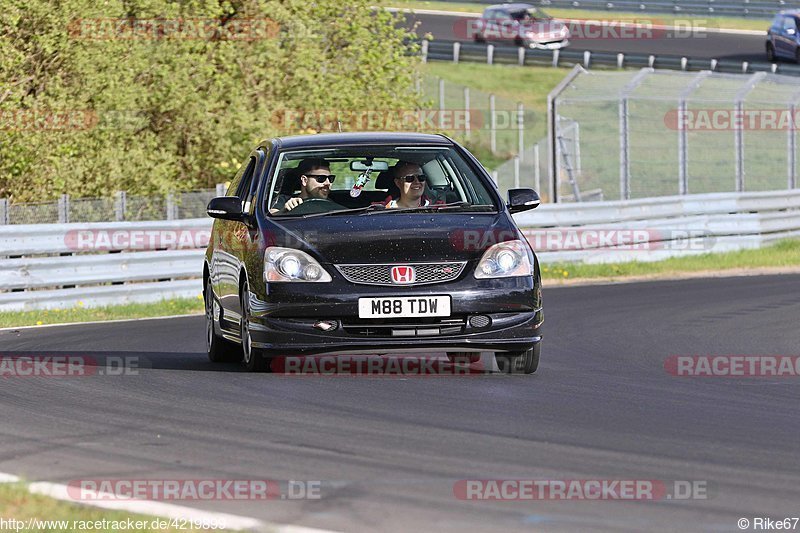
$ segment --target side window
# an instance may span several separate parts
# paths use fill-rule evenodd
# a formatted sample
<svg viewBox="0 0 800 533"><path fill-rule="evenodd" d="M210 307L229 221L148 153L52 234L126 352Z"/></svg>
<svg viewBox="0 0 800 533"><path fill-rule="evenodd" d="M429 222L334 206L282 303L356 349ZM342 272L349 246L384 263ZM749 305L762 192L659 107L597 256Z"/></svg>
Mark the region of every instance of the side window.
<svg viewBox="0 0 800 533"><path fill-rule="evenodd" d="M495 17L495 11L491 9L487 9L484 13L483 18L489 20L494 19Z"/></svg>
<svg viewBox="0 0 800 533"><path fill-rule="evenodd" d="M783 27L785 30L794 29L796 30L797 28L794 18L795 17L789 16L785 16L784 19L783 23Z"/></svg>
<svg viewBox="0 0 800 533"><path fill-rule="evenodd" d="M777 29L782 28L783 21L783 17L780 15L776 15L772 21L771 26L772 28L776 28Z"/></svg>

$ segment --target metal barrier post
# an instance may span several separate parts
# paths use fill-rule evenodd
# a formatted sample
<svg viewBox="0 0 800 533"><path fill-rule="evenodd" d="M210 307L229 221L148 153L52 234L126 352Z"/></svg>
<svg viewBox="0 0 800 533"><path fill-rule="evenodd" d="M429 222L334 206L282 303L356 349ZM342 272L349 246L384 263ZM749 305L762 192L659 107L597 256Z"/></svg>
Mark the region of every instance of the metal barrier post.
<svg viewBox="0 0 800 533"><path fill-rule="evenodd" d="M518 140L518 156L521 162L524 158L524 105L520 102L517 106L517 118Z"/></svg>
<svg viewBox="0 0 800 533"><path fill-rule="evenodd" d="M3 197L0 201L0 225L9 225L9 218L8 199Z"/></svg>
<svg viewBox="0 0 800 533"><path fill-rule="evenodd" d="M58 219L59 223L69 223L69 195L63 194L59 197L58 204Z"/></svg>
<svg viewBox="0 0 800 533"><path fill-rule="evenodd" d="M226 189L225 184L221 183L217 183L219 184L216 184L216 196L225 196L226 192Z"/></svg>
<svg viewBox="0 0 800 533"><path fill-rule="evenodd" d="M118 221L125 221L126 203L126 191L117 191L115 194L115 219Z"/></svg>
<svg viewBox="0 0 800 533"><path fill-rule="evenodd" d="M468 140L470 136L471 126L471 121L470 98L470 94L469 87L465 86L463 90L464 97L465 119L465 136Z"/></svg>
<svg viewBox="0 0 800 533"><path fill-rule="evenodd" d="M460 52L461 43L457 41L453 43L453 63L457 64L459 62Z"/></svg>
<svg viewBox="0 0 800 533"><path fill-rule="evenodd" d="M491 93L489 97L490 115L490 145L491 153L495 154L497 149L496 142L496 128L495 99L495 95Z"/></svg>
<svg viewBox="0 0 800 533"><path fill-rule="evenodd" d="M421 59L422 63L426 63L428 54L429 42L427 39L423 39L421 46Z"/></svg>
<svg viewBox="0 0 800 533"><path fill-rule="evenodd" d="M438 84L439 102L439 116L438 121L439 125L439 129L444 129L444 121L445 99L445 80L441 77Z"/></svg>
<svg viewBox="0 0 800 533"><path fill-rule="evenodd" d="M174 193L167 193L166 202L166 220L174 220L177 218L176 215L177 207L175 201Z"/></svg>
<svg viewBox="0 0 800 533"><path fill-rule="evenodd" d="M534 187L537 193L541 194L540 171L540 155L539 142L534 146L533 153L534 162L533 160L534 168Z"/></svg>

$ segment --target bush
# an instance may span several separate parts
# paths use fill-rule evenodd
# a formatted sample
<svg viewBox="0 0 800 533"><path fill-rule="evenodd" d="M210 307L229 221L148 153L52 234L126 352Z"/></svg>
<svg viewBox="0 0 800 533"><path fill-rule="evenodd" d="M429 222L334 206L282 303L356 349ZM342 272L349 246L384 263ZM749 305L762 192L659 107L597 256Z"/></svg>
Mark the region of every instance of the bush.
<svg viewBox="0 0 800 533"><path fill-rule="evenodd" d="M0 196L20 201L51 199L65 192L74 196L108 196L117 189L136 194L162 194L168 191L204 188L229 180L248 150L259 140L283 133L273 114L280 110L410 109L417 106L417 96L412 89L419 61L407 48L408 31L396 24L396 15L371 9L371 0L315 0L311 5L301 0L225 2L138 0L95 2L88 0L9 0L0 13L0 131ZM152 34L158 28L172 28L173 33ZM181 20L180 33L171 25Z"/></svg>

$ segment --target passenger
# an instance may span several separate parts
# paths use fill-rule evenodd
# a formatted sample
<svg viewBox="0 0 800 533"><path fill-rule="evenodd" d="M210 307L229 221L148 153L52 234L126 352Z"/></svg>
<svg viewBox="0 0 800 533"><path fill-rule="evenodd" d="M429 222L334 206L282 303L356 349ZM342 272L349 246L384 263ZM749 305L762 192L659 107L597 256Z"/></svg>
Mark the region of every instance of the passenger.
<svg viewBox="0 0 800 533"><path fill-rule="evenodd" d="M399 198L388 197L385 202L386 208L391 208L418 207L431 205L433 203L424 195L426 178L420 166L414 163L399 161L392 169L392 173L395 184L399 190Z"/></svg>
<svg viewBox="0 0 800 533"><path fill-rule="evenodd" d="M300 185L300 193L294 196L280 194L270 211L271 213L288 212L300 205L307 199L322 199L327 200L330 193L330 187L336 177L330 173L330 163L323 159L303 159L293 174L299 177Z"/></svg>

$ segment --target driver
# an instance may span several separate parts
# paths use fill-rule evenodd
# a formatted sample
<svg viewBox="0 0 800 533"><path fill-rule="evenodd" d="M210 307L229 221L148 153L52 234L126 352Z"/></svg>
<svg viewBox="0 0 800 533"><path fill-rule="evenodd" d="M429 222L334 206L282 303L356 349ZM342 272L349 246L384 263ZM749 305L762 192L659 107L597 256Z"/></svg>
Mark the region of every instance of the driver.
<svg viewBox="0 0 800 533"><path fill-rule="evenodd" d="M303 203L304 200L313 199L320 199L327 200L330 193L330 187L336 177L330 173L330 163L323 159L315 159L311 158L302 160L298 166L295 175L299 175L300 185L300 194L289 198L285 195L279 195L278 199L270 210L271 213L284 212L290 211Z"/></svg>

